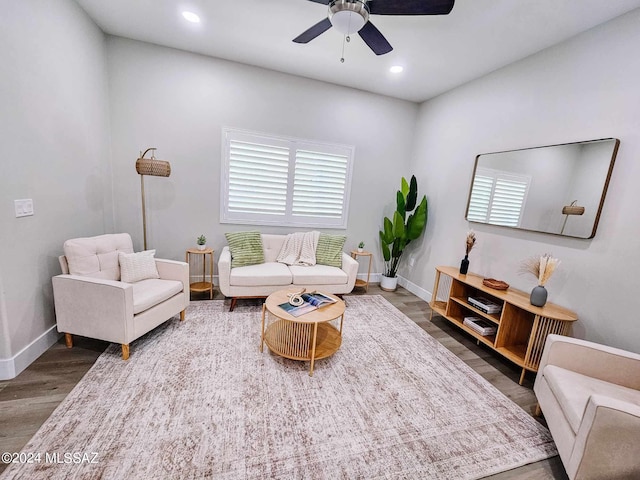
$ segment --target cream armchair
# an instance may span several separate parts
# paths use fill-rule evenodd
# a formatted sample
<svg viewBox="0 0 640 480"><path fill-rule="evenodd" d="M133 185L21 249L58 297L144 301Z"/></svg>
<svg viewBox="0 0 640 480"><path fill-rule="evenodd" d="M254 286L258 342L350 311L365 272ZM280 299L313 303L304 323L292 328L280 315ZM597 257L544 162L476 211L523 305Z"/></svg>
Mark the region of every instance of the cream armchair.
<svg viewBox="0 0 640 480"><path fill-rule="evenodd" d="M78 335L121 344L123 360L128 359L130 343L180 312L180 319L184 320L185 310L189 303L189 265L183 262L155 259L158 278L149 278L130 283L121 282L119 253L133 254L132 238L127 234L110 234L93 237L68 240L64 245L65 255L59 257L62 273L52 279L58 332L64 333L67 346L71 348L73 344L72 335Z"/></svg>
<svg viewBox="0 0 640 480"><path fill-rule="evenodd" d="M548 335L534 386L535 393L568 475L571 480L592 480L640 479L640 355L586 341L555 335Z"/></svg>

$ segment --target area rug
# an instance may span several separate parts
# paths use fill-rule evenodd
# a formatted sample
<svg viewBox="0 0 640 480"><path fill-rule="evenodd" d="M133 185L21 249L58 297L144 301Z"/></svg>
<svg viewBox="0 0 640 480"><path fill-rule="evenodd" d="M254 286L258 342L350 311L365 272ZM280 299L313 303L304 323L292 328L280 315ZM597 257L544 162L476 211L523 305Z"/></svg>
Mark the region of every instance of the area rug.
<svg viewBox="0 0 640 480"><path fill-rule="evenodd" d="M283 359L268 352L259 353L261 311L259 305L240 307L231 313L222 301L191 302L184 323L175 318L132 344L130 360L122 362L118 345L111 345L25 447L24 454L39 455L37 462L10 465L1 479L125 479L380 479L477 479L558 454L547 430L380 296L347 297L342 346L332 357L317 361L313 377L308 376L309 363Z"/></svg>

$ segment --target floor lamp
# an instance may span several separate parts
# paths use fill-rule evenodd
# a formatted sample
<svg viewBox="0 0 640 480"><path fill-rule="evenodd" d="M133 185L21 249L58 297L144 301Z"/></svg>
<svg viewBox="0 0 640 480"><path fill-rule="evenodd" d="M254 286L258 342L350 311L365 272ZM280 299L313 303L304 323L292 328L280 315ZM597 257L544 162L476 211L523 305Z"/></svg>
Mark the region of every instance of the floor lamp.
<svg viewBox="0 0 640 480"><path fill-rule="evenodd" d="M141 177L142 217L143 215L143 232L144 250L147 250L146 219L144 180L145 175L150 176L169 177L171 172L171 167L168 161L157 160L154 155L156 148L147 148L136 161L136 171ZM150 151L152 151L150 158L145 158L145 155Z"/></svg>
<svg viewBox="0 0 640 480"><path fill-rule="evenodd" d="M560 234L563 234L569 215L580 215L584 214L585 208L582 206L576 206L577 200L574 200L570 205L564 206L562 210L562 214L566 216L561 230Z"/></svg>

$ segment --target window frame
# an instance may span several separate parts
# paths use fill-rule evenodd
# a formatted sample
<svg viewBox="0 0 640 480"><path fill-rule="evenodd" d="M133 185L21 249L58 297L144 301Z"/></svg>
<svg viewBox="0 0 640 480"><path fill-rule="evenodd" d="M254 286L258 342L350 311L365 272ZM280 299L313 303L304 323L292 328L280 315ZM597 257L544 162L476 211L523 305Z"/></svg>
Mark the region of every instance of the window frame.
<svg viewBox="0 0 640 480"><path fill-rule="evenodd" d="M234 224L314 228L347 229L353 167L355 156L355 146L304 139L245 130L229 127L222 127L222 143L220 190L220 215L219 220L221 224ZM230 149L233 140L250 143L260 143L280 147L286 146L289 150L289 156L287 176L286 206L284 214L267 215L263 213L229 212L230 170L231 164ZM310 151L315 153L342 156L346 156L346 162L342 208L342 215L338 218L292 215L296 159L297 150Z"/></svg>

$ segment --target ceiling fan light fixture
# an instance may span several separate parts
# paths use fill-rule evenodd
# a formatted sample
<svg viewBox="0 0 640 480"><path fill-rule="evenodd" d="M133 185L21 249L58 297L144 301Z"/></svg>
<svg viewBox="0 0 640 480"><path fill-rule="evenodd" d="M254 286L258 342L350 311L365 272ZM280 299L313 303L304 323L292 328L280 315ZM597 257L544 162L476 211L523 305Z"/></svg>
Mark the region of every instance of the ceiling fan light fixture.
<svg viewBox="0 0 640 480"><path fill-rule="evenodd" d="M340 32L346 35L350 35L359 31L368 22L369 12L365 2L358 0L333 0L329 6L329 19L333 27Z"/></svg>

